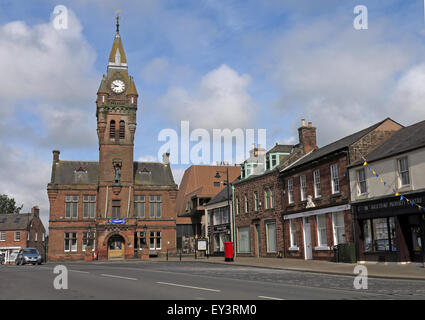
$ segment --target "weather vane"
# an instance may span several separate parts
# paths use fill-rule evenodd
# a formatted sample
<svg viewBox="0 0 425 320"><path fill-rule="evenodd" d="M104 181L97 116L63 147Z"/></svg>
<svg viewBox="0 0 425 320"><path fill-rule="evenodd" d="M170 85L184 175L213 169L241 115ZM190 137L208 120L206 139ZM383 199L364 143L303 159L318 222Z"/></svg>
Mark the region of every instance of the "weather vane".
<svg viewBox="0 0 425 320"><path fill-rule="evenodd" d="M116 16L117 23L116 25L117 29L117 33L119 33L119 16L120 10L118 10L116 11L117 17Z"/></svg>

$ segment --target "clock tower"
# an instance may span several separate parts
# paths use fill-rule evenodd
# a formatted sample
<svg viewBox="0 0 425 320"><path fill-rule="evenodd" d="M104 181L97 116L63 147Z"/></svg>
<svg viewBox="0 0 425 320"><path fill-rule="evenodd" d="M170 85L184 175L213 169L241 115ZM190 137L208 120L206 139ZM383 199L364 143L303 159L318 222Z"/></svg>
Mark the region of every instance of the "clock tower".
<svg viewBox="0 0 425 320"><path fill-rule="evenodd" d="M96 105L97 129L99 144L99 174L98 179L100 200L104 199L103 205L98 206L98 215L103 217L118 218L122 216L122 210L112 212L111 207L112 201L120 201L122 194L134 184L134 168L133 161L134 139L136 127L136 117L138 93L133 79L128 73L128 65L119 30L119 17L117 17L116 32L108 61L107 74L103 76L97 95ZM125 207L129 204L121 202L120 207Z"/></svg>

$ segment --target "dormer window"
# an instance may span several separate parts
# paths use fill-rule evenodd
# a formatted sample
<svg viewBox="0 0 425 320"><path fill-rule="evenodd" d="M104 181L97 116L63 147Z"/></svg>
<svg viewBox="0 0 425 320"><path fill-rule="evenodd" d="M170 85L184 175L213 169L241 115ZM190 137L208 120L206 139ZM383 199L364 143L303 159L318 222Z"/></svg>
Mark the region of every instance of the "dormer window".
<svg viewBox="0 0 425 320"><path fill-rule="evenodd" d="M119 126L119 138L121 139L125 139L125 122L122 120L121 119Z"/></svg>
<svg viewBox="0 0 425 320"><path fill-rule="evenodd" d="M115 120L111 120L110 123L110 139L115 139Z"/></svg>

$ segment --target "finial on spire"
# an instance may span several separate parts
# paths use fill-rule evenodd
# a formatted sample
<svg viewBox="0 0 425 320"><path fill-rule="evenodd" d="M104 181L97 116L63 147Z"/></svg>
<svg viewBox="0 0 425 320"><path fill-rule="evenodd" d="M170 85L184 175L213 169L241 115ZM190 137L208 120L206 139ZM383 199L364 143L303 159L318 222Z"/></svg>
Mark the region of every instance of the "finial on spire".
<svg viewBox="0 0 425 320"><path fill-rule="evenodd" d="M116 28L116 32L119 33L119 16L120 10L117 10L116 13L117 14L116 21L117 19Z"/></svg>

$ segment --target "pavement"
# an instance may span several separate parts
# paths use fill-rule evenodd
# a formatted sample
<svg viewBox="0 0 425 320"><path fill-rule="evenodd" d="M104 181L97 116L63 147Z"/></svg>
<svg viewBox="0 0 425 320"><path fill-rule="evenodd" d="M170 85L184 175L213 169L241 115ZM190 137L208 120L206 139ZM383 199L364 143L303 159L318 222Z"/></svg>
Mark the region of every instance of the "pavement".
<svg viewBox="0 0 425 320"><path fill-rule="evenodd" d="M228 262L224 261L224 257L198 257L196 260L193 255L190 256L182 256L182 262L204 262L221 264L267 268L296 271L341 275L354 275L354 268L358 265L366 266L369 277L400 279L425 280L425 271L424 264L420 263L408 263L404 264L391 262L370 262L353 264L349 263L338 263L325 261L277 258L235 257L233 262ZM160 258L152 258L151 261L166 261L165 257ZM180 261L180 257L169 257L169 261Z"/></svg>

